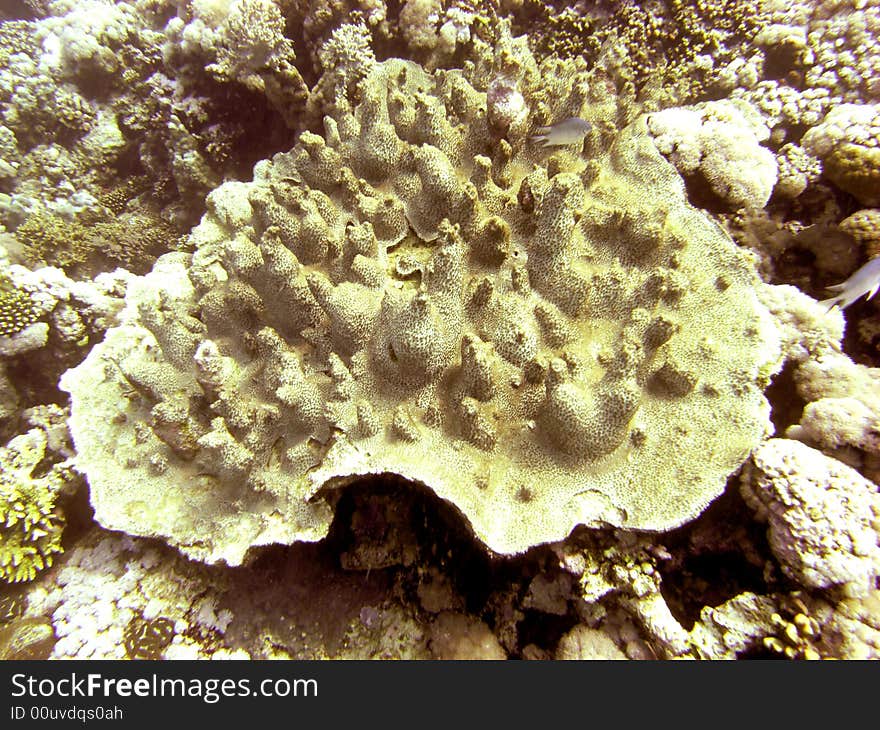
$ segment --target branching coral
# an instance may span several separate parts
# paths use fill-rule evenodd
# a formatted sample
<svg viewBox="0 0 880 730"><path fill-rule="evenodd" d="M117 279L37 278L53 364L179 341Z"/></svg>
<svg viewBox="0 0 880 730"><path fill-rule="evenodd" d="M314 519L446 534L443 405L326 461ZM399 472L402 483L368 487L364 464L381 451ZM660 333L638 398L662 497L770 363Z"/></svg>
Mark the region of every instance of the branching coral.
<svg viewBox="0 0 880 730"><path fill-rule="evenodd" d="M55 556L62 551L61 533L64 522L60 512L56 506L57 486L53 489L52 480L33 476L33 472L46 455L46 436L40 431L35 430L12 440L7 447L0 449L0 551L0 579L9 582L31 581L40 570L52 564Z"/></svg>
<svg viewBox="0 0 880 730"><path fill-rule="evenodd" d="M530 42L540 55L555 54L563 58L583 56L605 68L619 83L628 82L640 89L644 98L654 104L685 103L705 95L711 90L725 64L744 55L743 49L768 20L756 1L704 0L697 2L632 3L618 0L605 7L582 3L573 7L567 3L549 3L525 0L522 24L529 32Z"/></svg>
<svg viewBox="0 0 880 730"><path fill-rule="evenodd" d="M304 82L295 66L296 56L291 42L284 34L285 20L275 0L236 0L230 4L229 11L218 31L217 61L205 69L222 80L233 79L253 90L264 93L292 127L295 114L304 101L307 94Z"/></svg>
<svg viewBox="0 0 880 730"><path fill-rule="evenodd" d="M70 220L44 212L33 213L15 232L29 263L43 263L68 269L78 267L88 270L105 266L108 258L136 271L145 269L153 260L152 253L171 248L180 235L146 207L138 212L121 212L114 217L96 212L85 214L78 219ZM118 195L106 201L113 207L118 207Z"/></svg>

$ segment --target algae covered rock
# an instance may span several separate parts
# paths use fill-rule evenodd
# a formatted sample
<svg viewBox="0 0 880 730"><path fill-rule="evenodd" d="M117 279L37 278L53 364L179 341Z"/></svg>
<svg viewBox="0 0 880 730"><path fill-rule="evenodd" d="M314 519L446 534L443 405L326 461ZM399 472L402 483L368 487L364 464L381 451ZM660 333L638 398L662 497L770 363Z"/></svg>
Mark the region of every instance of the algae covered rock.
<svg viewBox="0 0 880 730"><path fill-rule="evenodd" d="M374 65L354 102L341 95L324 121L324 136L304 132L293 150L256 165L253 183L227 183L208 196L209 211L192 234L195 254L170 253L130 285L122 320L61 383L72 397L71 429L99 522L108 528L165 539L196 559L240 563L251 545L321 539L332 520L331 491L364 475L393 473L426 486L458 510L480 540L496 552L510 554L566 537L577 524L662 531L680 525L704 509L770 428L762 391L779 358L776 329L754 290L758 280L751 262L714 223L686 202L682 178L654 147L642 118L620 131L610 149L589 159L568 148L548 154L529 142L529 124L514 123L501 139L493 134L486 113L487 74L477 70L428 73L412 62L392 60ZM535 61L514 44L505 60L505 76L534 110L536 101L559 120L590 108L577 84L549 97Z"/></svg>

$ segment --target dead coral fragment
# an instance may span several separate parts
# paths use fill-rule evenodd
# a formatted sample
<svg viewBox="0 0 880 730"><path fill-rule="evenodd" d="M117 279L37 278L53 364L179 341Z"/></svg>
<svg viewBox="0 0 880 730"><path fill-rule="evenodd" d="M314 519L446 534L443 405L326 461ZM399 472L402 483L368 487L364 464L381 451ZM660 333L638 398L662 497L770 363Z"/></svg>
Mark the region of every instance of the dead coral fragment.
<svg viewBox="0 0 880 730"><path fill-rule="evenodd" d="M854 196L861 204L872 206L880 203L880 104L841 104L832 108L821 123L807 131L803 138L802 143L806 150L823 161L825 175L840 188Z"/></svg>
<svg viewBox="0 0 880 730"><path fill-rule="evenodd" d="M880 570L880 550L876 529L880 516L880 496L875 485L847 466L798 441L777 438L768 440L758 449L743 476L741 493L760 519L767 522L770 546L785 573L807 588L828 588L841 585L850 595L864 595L873 587Z"/></svg>

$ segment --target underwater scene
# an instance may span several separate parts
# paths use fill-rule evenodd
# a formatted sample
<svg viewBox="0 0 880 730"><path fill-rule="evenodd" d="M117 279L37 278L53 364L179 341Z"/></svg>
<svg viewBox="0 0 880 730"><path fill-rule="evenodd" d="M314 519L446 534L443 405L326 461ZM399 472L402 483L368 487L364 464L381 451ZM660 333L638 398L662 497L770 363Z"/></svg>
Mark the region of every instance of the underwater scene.
<svg viewBox="0 0 880 730"><path fill-rule="evenodd" d="M876 0L597 0L4 0L0 7L0 659L875 659L880 657L880 239L880 3Z"/></svg>

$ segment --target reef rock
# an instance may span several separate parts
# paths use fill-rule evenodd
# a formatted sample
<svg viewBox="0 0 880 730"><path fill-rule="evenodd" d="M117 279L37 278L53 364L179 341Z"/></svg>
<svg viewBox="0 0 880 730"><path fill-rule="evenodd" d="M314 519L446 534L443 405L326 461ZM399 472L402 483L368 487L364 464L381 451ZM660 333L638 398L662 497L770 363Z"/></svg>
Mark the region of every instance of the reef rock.
<svg viewBox="0 0 880 730"><path fill-rule="evenodd" d="M767 522L770 545L784 572L802 585L812 588L826 588L841 585L852 595L864 595L871 589L880 570L880 548L877 537L877 528L880 523L880 497L876 486L853 469L800 442L787 439L770 439L757 450L743 477L742 494L761 520Z"/></svg>
<svg viewBox="0 0 880 730"><path fill-rule="evenodd" d="M392 473L422 484L456 507L476 535L493 551L510 554L565 537L579 524L665 531L693 518L724 490L725 481L770 430L763 390L780 357L774 321L754 293L758 282L753 264L710 219L687 203L682 179L651 142L643 117L620 131L608 151L586 158L573 149L545 153L529 141L530 123L517 122L499 138L487 119L485 68L428 73L414 63L393 59L373 65L353 102L340 94L325 120L325 135L304 132L293 150L257 165L252 183L227 183L208 196L209 211L192 234L195 254L171 253L130 285L121 324L61 381L73 400L70 426L99 522L110 529L163 538L198 560L240 563L251 546L321 539L332 520L331 491L363 475ZM564 88L550 66L543 74L520 42L504 50L505 75L532 109L544 109L533 126L589 113L589 103L577 83Z"/></svg>

